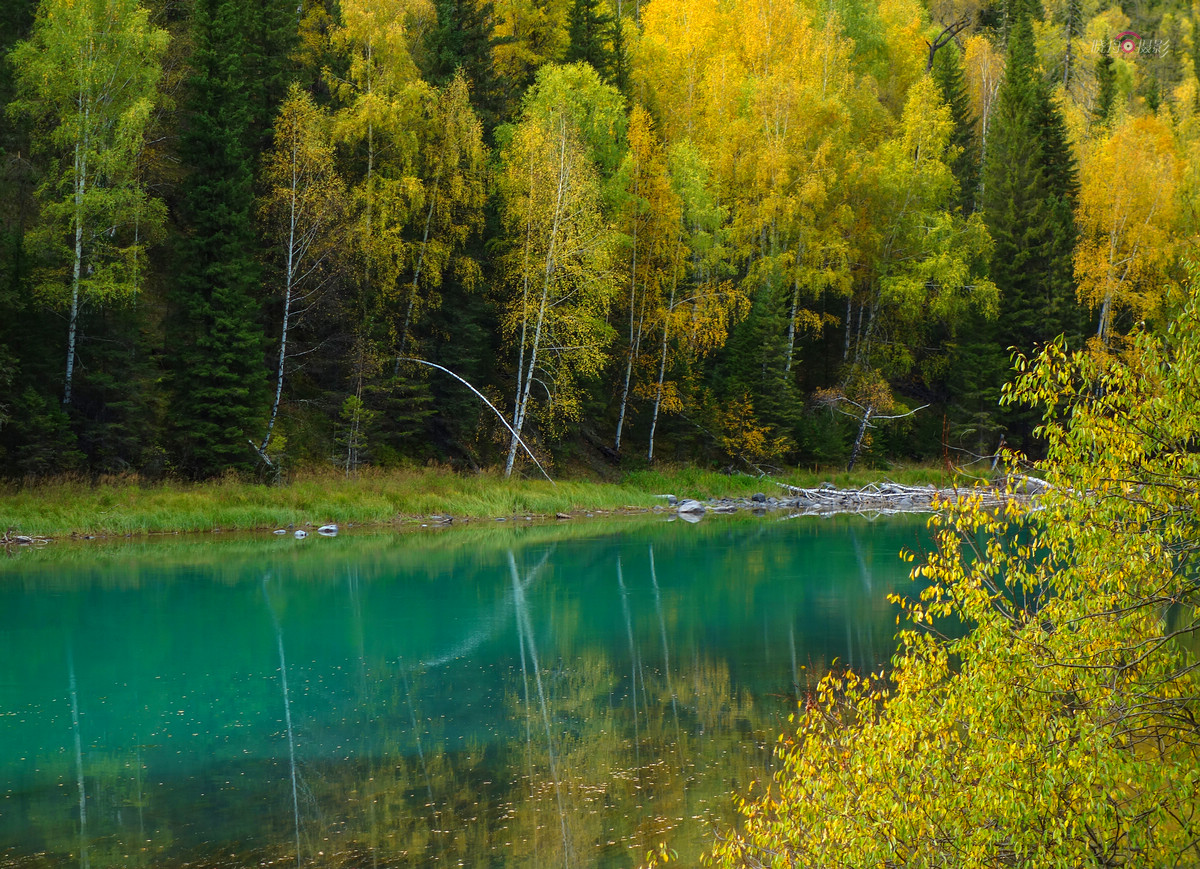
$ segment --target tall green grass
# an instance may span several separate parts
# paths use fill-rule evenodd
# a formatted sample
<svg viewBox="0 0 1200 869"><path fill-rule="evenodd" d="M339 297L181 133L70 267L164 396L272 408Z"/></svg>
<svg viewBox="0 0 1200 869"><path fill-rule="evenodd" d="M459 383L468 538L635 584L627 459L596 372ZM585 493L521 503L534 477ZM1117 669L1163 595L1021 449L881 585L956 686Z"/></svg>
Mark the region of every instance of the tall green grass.
<svg viewBox="0 0 1200 869"><path fill-rule="evenodd" d="M683 467L630 472L619 481L561 480L555 485L541 479L504 479L496 473L468 475L435 468L384 471L368 470L349 478L328 470L298 472L290 482L277 486L227 479L205 483L149 482L133 477L104 478L98 481L66 479L0 488L0 532L14 528L20 534L54 536L117 536L179 532L207 532L314 526L330 522L355 525L417 521L430 515L482 518L645 509L664 502L657 495L699 498L746 497L760 490L769 495L782 493L770 480ZM799 471L776 479L789 485L812 486L828 481L840 487L857 487L885 479L908 484L949 484L950 476L939 469L920 467L848 474Z"/></svg>

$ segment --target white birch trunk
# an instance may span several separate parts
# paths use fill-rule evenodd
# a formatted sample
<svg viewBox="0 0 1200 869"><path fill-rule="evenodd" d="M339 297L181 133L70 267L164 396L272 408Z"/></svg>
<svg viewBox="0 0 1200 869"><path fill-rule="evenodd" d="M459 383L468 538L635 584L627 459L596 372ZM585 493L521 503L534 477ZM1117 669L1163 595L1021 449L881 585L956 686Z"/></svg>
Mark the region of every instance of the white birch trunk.
<svg viewBox="0 0 1200 869"><path fill-rule="evenodd" d="M785 362L785 374L790 374L793 361L796 330L796 321L800 291L798 275L794 280L793 294L790 309L790 315L788 329L788 345ZM798 242L796 255L798 267L801 254L801 244Z"/></svg>
<svg viewBox="0 0 1200 869"><path fill-rule="evenodd" d="M635 214L633 225L633 238L631 259L630 322L630 336L629 349L614 444L614 451L619 454L620 450L623 427L628 401L634 357L636 352L635 339L637 235L637 219Z"/></svg>
<svg viewBox="0 0 1200 869"><path fill-rule="evenodd" d="M788 329L788 345L785 362L785 374L790 374L793 361L796 329L795 323L798 310L799 292L799 286L797 281L794 288L790 311L790 315Z"/></svg>
<svg viewBox="0 0 1200 869"><path fill-rule="evenodd" d="M860 425L847 467L847 471L852 471L857 461L869 422L874 410L873 405L868 404L864 411Z"/></svg>
<svg viewBox="0 0 1200 869"><path fill-rule="evenodd" d="M430 196L430 203L425 221L422 242L414 269L399 346L398 356L405 356L408 333L418 290L419 278L423 268L423 261L427 249L430 232L432 217L434 213L443 162L439 161L439 167L434 179L433 189ZM399 360L397 360L397 374L398 372Z"/></svg>
<svg viewBox="0 0 1200 869"><path fill-rule="evenodd" d="M562 219L566 189L570 179L567 161L566 118L560 120L560 163L556 196L543 280L543 287L528 365L523 375L519 403L515 410L514 429L506 461L505 477L510 478L526 416L537 362L537 358L548 308L550 287L556 268L556 247ZM533 191L531 187L530 193L531 207Z"/></svg>
<svg viewBox="0 0 1200 869"><path fill-rule="evenodd" d="M76 143L74 161L75 174L74 183L74 251L72 273L72 292L68 331L68 347L66 363L63 405L69 405L72 397L73 375L75 365L77 328L83 260L83 237L84 233L83 200L86 190L87 172L86 137L84 144ZM87 110L85 110L85 130L87 123Z"/></svg>
<svg viewBox="0 0 1200 869"><path fill-rule="evenodd" d="M648 453L648 463L653 463L654 457L654 438L663 395L667 357L670 315L674 307L678 274L678 256L676 258L671 291L663 327L663 332L660 353L660 363L650 429Z"/></svg>
<svg viewBox="0 0 1200 869"><path fill-rule="evenodd" d="M517 386L513 409L513 424L510 428L514 440L520 438L516 426L522 393L522 382L521 375L524 370L524 365L528 325L528 313L530 258L533 233L532 202L532 195L534 180L534 165L531 158L530 165L530 201L527 213L527 229L523 259L521 317L521 335L519 345L517 373ZM506 465L506 477L511 474L511 466L515 458L510 440L510 452Z"/></svg>
<svg viewBox="0 0 1200 869"><path fill-rule="evenodd" d="M287 345L296 269L296 232L298 219L296 207L298 180L297 158L298 142L293 141L292 154L292 171L291 192L289 206L289 234L285 273L285 305L282 319L281 340L277 369L277 383L272 407L264 440L258 450L261 457L270 464L266 452L272 437L281 401L282 388L284 380Z"/></svg>
<svg viewBox="0 0 1200 869"><path fill-rule="evenodd" d="M847 297L847 305L845 319L845 331L843 351L843 364L848 360L850 341L851 324L853 313L852 304L853 306L853 297L851 295Z"/></svg>

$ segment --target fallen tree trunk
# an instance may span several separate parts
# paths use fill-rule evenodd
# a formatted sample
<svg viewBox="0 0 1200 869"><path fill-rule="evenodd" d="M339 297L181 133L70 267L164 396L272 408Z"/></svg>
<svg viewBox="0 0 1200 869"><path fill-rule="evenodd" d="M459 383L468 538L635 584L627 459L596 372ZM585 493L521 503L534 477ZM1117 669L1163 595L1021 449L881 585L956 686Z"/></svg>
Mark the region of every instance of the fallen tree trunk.
<svg viewBox="0 0 1200 869"><path fill-rule="evenodd" d="M1051 487L1044 481L1030 477L1018 477L999 485L978 485L967 487L906 486L894 483L870 484L859 489L838 489L828 485L815 488L804 488L776 482L778 486L790 495L787 505L810 512L874 511L879 512L907 512L936 510L943 504L969 498L979 498L984 506L998 506L1014 499L1025 499L1047 492Z"/></svg>

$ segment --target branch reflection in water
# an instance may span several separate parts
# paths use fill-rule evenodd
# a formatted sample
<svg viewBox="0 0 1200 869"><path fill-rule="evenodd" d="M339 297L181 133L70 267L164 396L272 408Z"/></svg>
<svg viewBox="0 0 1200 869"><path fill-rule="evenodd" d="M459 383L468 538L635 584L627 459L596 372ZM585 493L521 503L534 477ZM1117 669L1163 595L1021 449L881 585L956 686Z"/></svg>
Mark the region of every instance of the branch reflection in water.
<svg viewBox="0 0 1200 869"><path fill-rule="evenodd" d="M58 865L208 869L273 865L348 867L491 866L515 869L629 866L666 840L689 866L697 863L710 824L733 820L732 795L770 777L776 736L815 678L835 659L878 668L890 651L895 615L883 595L910 591L899 549L920 546L922 522L842 519L779 523L709 517L697 525L659 522L474 529L431 535L343 535L317 541L276 540L95 549L75 563L68 550L0 564L0 656L20 663L0 690L1 868Z"/></svg>

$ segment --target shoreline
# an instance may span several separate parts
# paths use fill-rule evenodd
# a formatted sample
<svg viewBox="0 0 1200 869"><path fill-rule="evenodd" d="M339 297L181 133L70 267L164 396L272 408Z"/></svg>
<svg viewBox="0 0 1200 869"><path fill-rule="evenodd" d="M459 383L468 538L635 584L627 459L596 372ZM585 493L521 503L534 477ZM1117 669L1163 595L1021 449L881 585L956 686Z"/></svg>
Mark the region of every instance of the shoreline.
<svg viewBox="0 0 1200 869"><path fill-rule="evenodd" d="M874 472L837 484L825 479L815 485L799 485L770 478L724 475L692 469L634 474L619 482L564 481L559 489L536 481L483 479L433 473L362 480L318 480L295 484L295 488L223 483L145 489L136 485L81 488L76 484L65 492L31 490L24 505L0 495L0 548L36 546L58 540L113 540L185 535L305 530L314 533L321 525L337 524L346 529L377 528L418 529L500 522L561 522L648 514L677 515L685 521L699 521L704 515L742 512L799 515L926 513L936 510L936 504L967 496L981 496L987 504L1000 505L1013 498L1026 499L1045 491L1043 481L1024 477L1015 487L1001 478L995 481L965 480L947 485L927 482L901 483L890 478L927 478L935 473L926 467L886 475ZM792 474L796 482L849 475Z"/></svg>

